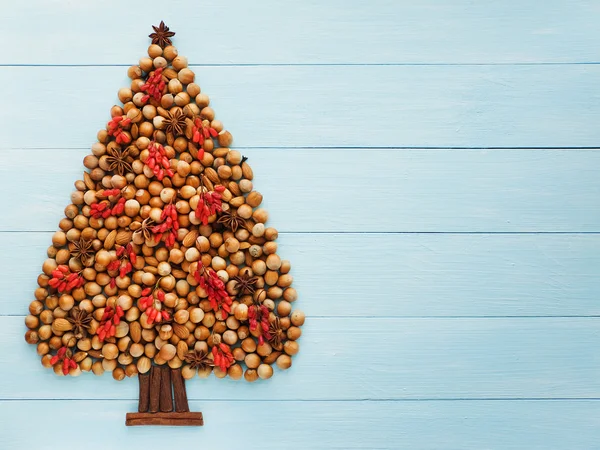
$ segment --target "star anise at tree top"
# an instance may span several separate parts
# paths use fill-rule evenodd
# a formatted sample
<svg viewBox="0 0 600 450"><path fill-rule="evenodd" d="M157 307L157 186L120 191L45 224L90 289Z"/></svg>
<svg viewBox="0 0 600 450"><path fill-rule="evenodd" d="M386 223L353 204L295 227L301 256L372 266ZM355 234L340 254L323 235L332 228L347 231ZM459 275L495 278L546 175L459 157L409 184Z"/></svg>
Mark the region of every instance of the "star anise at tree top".
<svg viewBox="0 0 600 450"><path fill-rule="evenodd" d="M186 128L186 116L180 108L175 108L173 112L167 111L164 118L164 122L165 132L173 135L173 137L177 137L183 134Z"/></svg>
<svg viewBox="0 0 600 450"><path fill-rule="evenodd" d="M236 287L240 293L237 295L251 294L255 292L256 288L255 286L259 278L255 276L251 277L246 273L242 275L233 277L233 280L236 281Z"/></svg>
<svg viewBox="0 0 600 450"><path fill-rule="evenodd" d="M283 339L285 338L285 333L280 324L280 320L277 316L273 321L270 322L269 333L270 337L268 341L272 346L276 350L281 350L282 348Z"/></svg>
<svg viewBox="0 0 600 450"><path fill-rule="evenodd" d="M72 241L69 246L71 257L78 259L84 266L87 266L93 254L92 241L81 238L76 241Z"/></svg>
<svg viewBox="0 0 600 450"><path fill-rule="evenodd" d="M92 317L89 313L83 310L76 306L70 310L69 315L67 319L73 326L73 331L75 338L80 339L86 337L89 329L91 327Z"/></svg>
<svg viewBox="0 0 600 450"><path fill-rule="evenodd" d="M130 163L133 158L130 157L130 149L128 148L122 150L120 146L107 146L107 151L106 162L108 165L108 170L113 171L117 173L122 176L127 173L132 172L132 167Z"/></svg>
<svg viewBox="0 0 600 450"><path fill-rule="evenodd" d="M210 358L208 353L202 350L198 351L194 350L186 354L184 358L186 362L190 364L190 368L194 369L205 370L206 368L213 367L215 362Z"/></svg>
<svg viewBox="0 0 600 450"><path fill-rule="evenodd" d="M161 47L164 48L168 46L172 43L170 38L174 36L175 32L170 31L168 27L164 23L162 20L159 26L152 26L154 33L152 33L148 36L152 39L152 44L157 44Z"/></svg>
<svg viewBox="0 0 600 450"><path fill-rule="evenodd" d="M246 222L244 219L237 215L236 211L228 210L226 211L222 211L217 223L221 224L235 233L238 228L246 228Z"/></svg>

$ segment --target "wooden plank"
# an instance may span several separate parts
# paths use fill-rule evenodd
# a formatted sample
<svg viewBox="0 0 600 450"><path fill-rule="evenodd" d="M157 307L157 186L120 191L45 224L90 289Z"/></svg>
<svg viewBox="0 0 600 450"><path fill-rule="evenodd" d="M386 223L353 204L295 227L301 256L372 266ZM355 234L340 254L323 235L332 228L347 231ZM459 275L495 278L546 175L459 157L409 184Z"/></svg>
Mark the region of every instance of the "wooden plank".
<svg viewBox="0 0 600 450"><path fill-rule="evenodd" d="M497 66L353 66L205 67L198 72L198 83L209 96L218 117L234 135L236 147L476 147L595 147L600 140L600 104L590 93L596 89L600 73L599 65ZM21 89L7 89L3 96L4 103L12 107L0 109L0 134L4 148L88 148L93 143L98 130L106 125L118 88L129 84L125 67L0 67L0 84L8 86L16 81L38 95L22 95ZM366 153L357 162L368 160Z"/></svg>
<svg viewBox="0 0 600 450"><path fill-rule="evenodd" d="M243 151L254 170L254 187L264 195L263 206L270 211L270 222L281 232L589 232L600 232L600 182L595 169L600 166L600 150L394 150L286 150L249 149ZM63 215L76 179L82 178L82 160L86 153L82 150L0 150L0 175L17 195L5 195L2 206L11 213L0 215L0 231L55 231ZM22 155L28 153L27 176L23 175Z"/></svg>
<svg viewBox="0 0 600 450"><path fill-rule="evenodd" d="M211 64L438 63L587 62L599 60L594 42L598 39L597 23L600 15L594 0L573 0L567 4L547 1L542 9L538 3L507 0L502 2L458 0L422 0L417 2L406 0L373 0L367 4L340 0L287 0L284 5L276 0L264 0L258 3L230 0L204 4L200 7L190 7L190 3L177 3L167 9L155 1L131 1L126 3L110 0L101 3L85 2L75 5L66 1L31 0L27 2L10 2L3 6L0 25L10 39L3 52L2 63L10 64L132 64L148 46L150 28L161 16L176 33L175 44L197 64ZM106 32L106 23L114 24L114 31ZM136 16L135 24L129 19Z"/></svg>
<svg viewBox="0 0 600 450"><path fill-rule="evenodd" d="M600 398L600 357L597 350L600 343L599 318L390 319L358 318L309 318L303 328L299 354L294 358L291 370L281 372L276 368L274 379L249 386L245 381L222 380L215 378L190 380L186 386L189 399L292 400L410 399L569 398ZM0 380L0 399L15 398L96 398L137 399L137 379L116 384L110 375L98 378L90 374L67 380L42 367L34 347L25 343L23 336L25 329L22 317L1 317L0 322ZM14 375L18 363L19 377Z"/></svg>
<svg viewBox="0 0 600 450"><path fill-rule="evenodd" d="M124 412L135 405L132 401L85 401L0 401L0 412L4 421L3 432L0 436L0 446L7 449L28 448L50 448L51 443L62 441L62 448L70 449L84 441L89 450L112 448L118 443L119 448L156 448L158 443L167 442L170 448L184 448L201 439L203 448L259 448L267 450L294 449L393 449L404 448L435 449L525 449L532 450L597 448L599 433L600 402L591 400L567 401L452 401L390 402L371 401L327 402L237 402L206 401L193 402L191 407L203 410L207 423L201 430L182 428L172 432L152 427L127 429L123 424ZM69 439L65 440L63 431L49 417L59 417L70 422ZM111 432L100 438L90 439L90 424ZM32 417L36 419L36 433L30 431Z"/></svg>
<svg viewBox="0 0 600 450"><path fill-rule="evenodd" d="M600 315L600 304L598 300L598 268L600 264L600 235L536 235L372 234L299 234L280 234L278 251L282 257L291 260L295 286L300 295L296 305L310 316L405 316L447 317L452 316L547 316ZM0 259L1 315L25 315L37 281L52 233L0 233L0 246L9 257Z"/></svg>
<svg viewBox="0 0 600 450"><path fill-rule="evenodd" d="M165 412L161 413L126 413L126 426L204 426L203 416L201 412L187 412L183 413L179 412Z"/></svg>

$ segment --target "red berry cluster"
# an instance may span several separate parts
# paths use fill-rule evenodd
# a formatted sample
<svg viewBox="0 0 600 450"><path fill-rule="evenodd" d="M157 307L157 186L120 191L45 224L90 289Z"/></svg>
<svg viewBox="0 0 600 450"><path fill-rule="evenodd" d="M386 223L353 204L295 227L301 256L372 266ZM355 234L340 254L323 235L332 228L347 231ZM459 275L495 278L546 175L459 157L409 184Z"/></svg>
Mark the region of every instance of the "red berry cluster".
<svg viewBox="0 0 600 450"><path fill-rule="evenodd" d="M221 185L216 185L213 192L203 192L200 196L200 200L195 211L195 216L200 220L203 225L207 225L210 216L222 210L222 194L225 190L225 187Z"/></svg>
<svg viewBox="0 0 600 450"><path fill-rule="evenodd" d="M98 328L96 333L102 343L106 338L115 336L116 332L116 326L120 323L121 319L124 315L124 311L121 307L117 305L115 309L110 306L106 306Z"/></svg>
<svg viewBox="0 0 600 450"><path fill-rule="evenodd" d="M163 236L166 236L164 242L166 247L170 249L174 246L178 228L179 230L178 214L175 205L169 203L163 210L161 216L162 223L153 227L151 232L155 233L155 241L159 243Z"/></svg>
<svg viewBox="0 0 600 450"><path fill-rule="evenodd" d="M59 265L56 269L52 271L52 278L48 282L49 285L54 288L60 293L70 293L74 289L83 286L85 282L84 278L79 273L71 273L67 265Z"/></svg>
<svg viewBox="0 0 600 450"><path fill-rule="evenodd" d="M234 363L234 359L229 346L223 343L221 343L217 346L212 347L212 352L214 359L214 364L222 370L220 371L226 372L229 367Z"/></svg>
<svg viewBox="0 0 600 450"><path fill-rule="evenodd" d="M194 277L199 284L207 293L210 304L215 312L222 311L223 320L225 320L231 310L232 300L229 296L222 281L214 270L203 266L199 262L199 269L194 273Z"/></svg>
<svg viewBox="0 0 600 450"><path fill-rule="evenodd" d="M148 287L142 291L142 295L138 303L138 306L141 311L146 313L148 325L161 322L163 320L169 320L170 316L168 312L161 309L160 305L165 301L165 293L161 290L156 290L156 300L153 293L152 288Z"/></svg>
<svg viewBox="0 0 600 450"><path fill-rule="evenodd" d="M71 358L71 354L68 350L67 347L63 346L58 350L57 354L52 357L50 361L51 364L54 365L59 362L63 363L62 364L62 371L64 375L68 375L70 369L74 369L77 368L77 363Z"/></svg>
<svg viewBox="0 0 600 450"><path fill-rule="evenodd" d="M269 312L268 308L264 305L252 305L248 310L248 317L251 331L255 331L260 325L260 331L261 333L258 338L260 346L264 343L265 337L268 340L272 338L269 332L270 325L269 318Z"/></svg>
<svg viewBox="0 0 600 450"><path fill-rule="evenodd" d="M163 67L156 69L153 73L149 75L145 84L140 87L141 91L147 93L141 99L143 103L146 103L151 97L158 102L161 100L163 91L165 90L166 84L162 77Z"/></svg>
<svg viewBox="0 0 600 450"><path fill-rule="evenodd" d="M204 151L203 146L205 139L218 136L218 132L213 128L209 125L205 126L201 118L196 118L194 121L194 125L192 129L192 142L199 144L200 148L198 156L198 159L202 159L204 155Z"/></svg>
<svg viewBox="0 0 600 450"><path fill-rule="evenodd" d="M130 243L125 246L121 246L117 249L116 256L117 254L117 259L111 262L107 267L109 272L119 271L119 277L123 278L133 270L133 264L136 264L137 257L133 250L133 245ZM116 284L116 278L112 276L111 281L111 287L114 287Z"/></svg>
<svg viewBox="0 0 600 450"><path fill-rule="evenodd" d="M148 147L149 156L146 161L146 165L151 169L157 178L157 179L162 181L165 175L172 177L174 173L171 169L169 160L167 157L166 152L164 148L161 144L151 141Z"/></svg>
<svg viewBox="0 0 600 450"><path fill-rule="evenodd" d="M108 122L107 127L108 134L116 138L116 144L128 144L131 142L131 138L128 133L123 130L131 124L131 120L125 116L115 116L112 120Z"/></svg>
<svg viewBox="0 0 600 450"><path fill-rule="evenodd" d="M107 190L104 190L101 195L105 197L117 197L111 201L107 200L103 200L100 202L91 203L90 207L90 215L97 219L103 218L105 219L111 216L117 216L123 213L126 201L123 197L119 198L121 193L120 189L111 189Z"/></svg>

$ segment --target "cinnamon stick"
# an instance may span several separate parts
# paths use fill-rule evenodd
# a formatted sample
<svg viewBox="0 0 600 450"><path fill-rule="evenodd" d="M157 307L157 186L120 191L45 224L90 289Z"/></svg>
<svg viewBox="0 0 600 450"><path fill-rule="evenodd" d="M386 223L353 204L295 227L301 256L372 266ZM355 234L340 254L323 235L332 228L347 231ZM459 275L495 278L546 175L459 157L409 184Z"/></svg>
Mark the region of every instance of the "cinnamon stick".
<svg viewBox="0 0 600 450"><path fill-rule="evenodd" d="M171 376L173 385L175 405L175 410L178 412L189 412L189 408L184 380L180 369L171 369Z"/></svg>
<svg viewBox="0 0 600 450"><path fill-rule="evenodd" d="M169 412L173 411L173 403L171 381L171 373L169 367L165 366L161 366L161 375L160 398L160 412Z"/></svg>
<svg viewBox="0 0 600 450"><path fill-rule="evenodd" d="M126 426L142 426L146 425L167 426L203 426L203 416L201 412L197 412L177 413L178 412L160 413L128 413L126 416Z"/></svg>
<svg viewBox="0 0 600 450"><path fill-rule="evenodd" d="M149 405L150 381L150 375L147 373L143 374L139 374L138 378L139 384L139 403L138 410L140 413L144 413L148 411Z"/></svg>
<svg viewBox="0 0 600 450"><path fill-rule="evenodd" d="M159 411L160 396L161 378L161 374L162 372L159 367L153 366L150 372L150 384L149 407L149 413L155 413Z"/></svg>

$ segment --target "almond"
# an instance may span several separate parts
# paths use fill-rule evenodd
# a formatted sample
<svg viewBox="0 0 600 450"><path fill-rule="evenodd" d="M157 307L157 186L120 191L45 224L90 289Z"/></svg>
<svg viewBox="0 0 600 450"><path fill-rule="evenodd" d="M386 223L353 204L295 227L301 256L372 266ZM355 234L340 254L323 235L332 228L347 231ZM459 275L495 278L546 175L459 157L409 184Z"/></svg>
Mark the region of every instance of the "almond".
<svg viewBox="0 0 600 450"><path fill-rule="evenodd" d="M177 78L178 74L173 68L166 68L163 72L162 74L169 80Z"/></svg>
<svg viewBox="0 0 600 450"><path fill-rule="evenodd" d="M141 332L142 332L140 323L136 321L135 322L131 322L129 326L129 333L134 343L139 343L141 340Z"/></svg>
<svg viewBox="0 0 600 450"><path fill-rule="evenodd" d="M81 362L84 359L88 356L88 353L86 352L81 351L76 353L73 356L73 360L77 363Z"/></svg>
<svg viewBox="0 0 600 450"><path fill-rule="evenodd" d="M92 349L87 352L89 356L98 359L102 358L102 354L100 350Z"/></svg>
<svg viewBox="0 0 600 450"><path fill-rule="evenodd" d="M253 179L253 172L251 168L248 163L244 161L241 166L242 170L243 177L246 179L251 180Z"/></svg>
<svg viewBox="0 0 600 450"><path fill-rule="evenodd" d="M239 196L229 200L228 203L232 206L236 208L238 208L245 203L245 199L243 196Z"/></svg>
<svg viewBox="0 0 600 450"><path fill-rule="evenodd" d="M177 355L179 359L184 360L189 350L188 344L184 341L182 340L178 342L176 350Z"/></svg>
<svg viewBox="0 0 600 450"><path fill-rule="evenodd" d="M185 279L188 275L188 273L180 269L173 269L172 268L171 273L176 279Z"/></svg>
<svg viewBox="0 0 600 450"><path fill-rule="evenodd" d="M212 191L214 190L214 186L212 182L205 176L204 176L201 178L202 184L208 191Z"/></svg>
<svg viewBox="0 0 600 450"><path fill-rule="evenodd" d="M111 250L114 246L116 241L117 231L118 230L112 230L106 237L104 241L104 249L107 250Z"/></svg>
<svg viewBox="0 0 600 450"><path fill-rule="evenodd" d="M153 267L157 267L158 265L158 261L155 257L151 256L146 256L145 259L146 264Z"/></svg>
<svg viewBox="0 0 600 450"><path fill-rule="evenodd" d="M281 351L275 351L264 357L263 362L267 364L273 364L276 360L282 353Z"/></svg>
<svg viewBox="0 0 600 450"><path fill-rule="evenodd" d="M117 232L116 239L116 243L120 245L126 245L130 243L132 236L132 232L124 230L122 230Z"/></svg>
<svg viewBox="0 0 600 450"><path fill-rule="evenodd" d="M172 326L173 326L173 330L176 335L181 339L184 340L188 338L190 333L187 327L184 325L174 322Z"/></svg>
<svg viewBox="0 0 600 450"><path fill-rule="evenodd" d="M223 202L228 202L234 197L229 189L225 189L223 193L221 194Z"/></svg>
<svg viewBox="0 0 600 450"><path fill-rule="evenodd" d="M52 330L55 331L60 332L64 332L72 330L72 324L66 319L62 318L58 318L53 321L52 326Z"/></svg>
<svg viewBox="0 0 600 450"><path fill-rule="evenodd" d="M225 147L220 147L216 149L212 152L212 153L215 158L222 157L226 157L230 150L229 148Z"/></svg>
<svg viewBox="0 0 600 450"><path fill-rule="evenodd" d="M195 244L197 237L198 239L199 234L197 230L192 230L188 232L184 238L182 243L184 247L191 247Z"/></svg>
<svg viewBox="0 0 600 450"><path fill-rule="evenodd" d="M220 184L220 179L218 176L217 172L212 168L209 167L205 169L204 173L212 183Z"/></svg>
<svg viewBox="0 0 600 450"><path fill-rule="evenodd" d="M87 188L91 190L95 189L95 182L92 180L90 175L86 172L83 173L84 182Z"/></svg>
<svg viewBox="0 0 600 450"><path fill-rule="evenodd" d="M239 187L238 183L237 183L234 181L230 181L228 184L228 188L231 192L233 195L238 196L242 195L242 193Z"/></svg>

